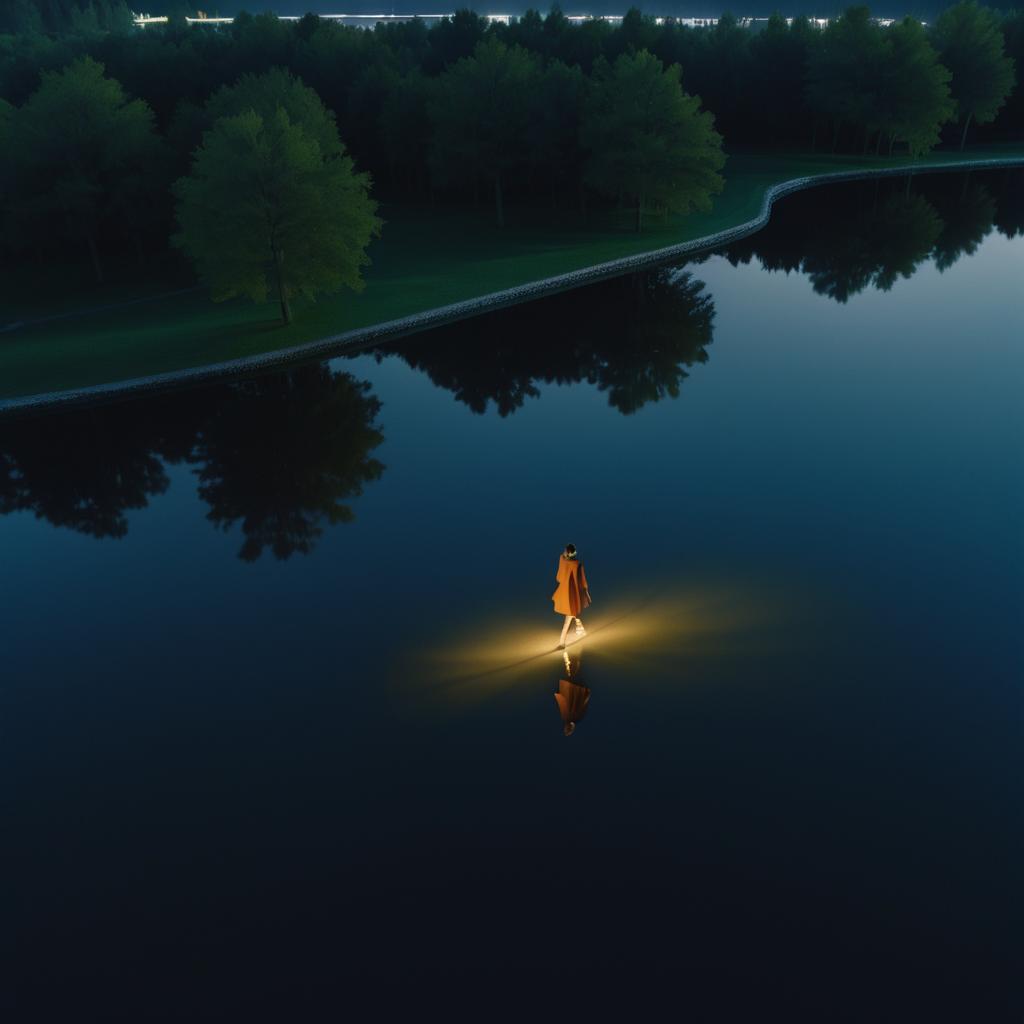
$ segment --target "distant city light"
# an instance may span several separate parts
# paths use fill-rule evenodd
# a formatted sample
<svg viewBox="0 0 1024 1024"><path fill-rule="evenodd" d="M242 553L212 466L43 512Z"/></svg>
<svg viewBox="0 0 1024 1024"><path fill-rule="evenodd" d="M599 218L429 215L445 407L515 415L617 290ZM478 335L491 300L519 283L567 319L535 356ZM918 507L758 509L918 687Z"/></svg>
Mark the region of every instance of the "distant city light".
<svg viewBox="0 0 1024 1024"><path fill-rule="evenodd" d="M455 11L442 13L402 14L387 13L367 14L322 14L314 15L321 20L352 24L357 27L371 28L377 24L397 23L418 20L431 23L454 17ZM674 17L656 16L654 20L659 26L669 22L689 27L712 27L718 24L719 17ZM600 20L617 24L623 21L624 15L607 15L575 14L567 16L568 22L577 24L589 21ZM234 17L211 17L200 11L197 17L185 17L186 24L225 25L234 23ZM140 27L157 24L168 24L168 16L132 13L133 23ZM518 20L520 16L504 13L489 13L481 15L485 21L509 25ZM744 17L736 18L738 24L743 27L751 27L769 22L767 17ZM823 30L833 18L807 18L809 23ZM896 18L872 18L873 22L884 27L894 25ZM278 20L294 22L301 20L299 16L282 15ZM784 20L790 25L795 19L789 17Z"/></svg>

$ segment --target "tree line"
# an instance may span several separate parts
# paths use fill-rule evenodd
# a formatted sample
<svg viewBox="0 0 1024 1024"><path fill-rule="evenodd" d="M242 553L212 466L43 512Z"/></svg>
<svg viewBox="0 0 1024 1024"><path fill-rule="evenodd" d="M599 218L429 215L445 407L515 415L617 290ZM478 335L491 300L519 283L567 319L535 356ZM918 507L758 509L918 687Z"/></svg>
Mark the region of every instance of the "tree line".
<svg viewBox="0 0 1024 1024"><path fill-rule="evenodd" d="M6 196L1 236L8 256L48 259L73 247L103 277L106 253L130 251L136 261L160 252L172 236L216 295L276 296L287 321L292 296L358 284L368 242L381 230L374 197L386 200L489 202L500 225L509 199L580 212L609 204L628 208L639 231L650 214L705 209L722 186L723 147L794 147L857 152L925 152L944 138L958 146L984 125L990 137L1020 138L1024 129L1014 58L1024 60L1024 15L1003 16L969 2L946 10L929 29L910 19L882 29L864 7L852 8L823 30L776 16L754 33L726 15L712 28L692 28L630 10L621 24L569 22L556 7L503 26L463 10L429 28L417 21L354 30L309 15L297 22L241 14L227 30L178 25L130 32L86 28L63 34L37 26L0 38L0 183ZM83 8L74 0L52 0L51 8Z"/></svg>

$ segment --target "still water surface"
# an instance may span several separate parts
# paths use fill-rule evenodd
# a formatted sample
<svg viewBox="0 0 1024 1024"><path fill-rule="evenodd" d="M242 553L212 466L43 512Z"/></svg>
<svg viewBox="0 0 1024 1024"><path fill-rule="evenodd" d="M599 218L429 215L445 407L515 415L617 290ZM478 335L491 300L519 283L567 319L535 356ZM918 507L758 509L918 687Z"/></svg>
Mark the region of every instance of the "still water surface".
<svg viewBox="0 0 1024 1024"><path fill-rule="evenodd" d="M681 1013L713 994L719 1007L809 1008L822 1020L913 1020L941 1008L973 1020L1018 1020L1024 788L1021 758L1024 598L1024 213L1020 173L833 186L786 200L766 230L700 262L618 280L407 339L374 353L236 384L0 425L3 806L22 1010L65 994L137 1020L242 1019L271 994L288 996L296 1019L352 999L360 980L405 993L424 983L570 987L674 984ZM550 602L558 554L567 541L579 547L593 591L587 638L564 659ZM554 694L560 690L587 709L568 738Z"/></svg>

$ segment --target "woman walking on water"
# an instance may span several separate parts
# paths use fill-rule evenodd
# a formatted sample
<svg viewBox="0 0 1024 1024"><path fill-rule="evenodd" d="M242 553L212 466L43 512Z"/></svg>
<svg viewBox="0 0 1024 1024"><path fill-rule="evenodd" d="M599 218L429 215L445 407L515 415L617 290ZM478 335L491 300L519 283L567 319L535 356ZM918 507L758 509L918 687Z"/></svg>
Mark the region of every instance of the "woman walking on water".
<svg viewBox="0 0 1024 1024"><path fill-rule="evenodd" d="M569 628L574 619L577 624L576 631L578 636L583 636L585 632L580 616L582 610L591 604L585 572L574 545L568 543L560 557L557 575L558 586L552 597L555 613L566 615L558 647L564 649Z"/></svg>

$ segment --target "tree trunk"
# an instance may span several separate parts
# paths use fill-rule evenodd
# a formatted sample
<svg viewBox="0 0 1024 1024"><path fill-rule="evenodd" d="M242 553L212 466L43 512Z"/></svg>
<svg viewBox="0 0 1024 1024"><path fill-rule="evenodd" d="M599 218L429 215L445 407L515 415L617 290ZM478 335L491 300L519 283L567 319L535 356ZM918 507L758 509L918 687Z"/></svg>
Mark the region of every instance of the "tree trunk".
<svg viewBox="0 0 1024 1024"><path fill-rule="evenodd" d="M966 119L961 139L960 151L964 150L968 129L973 115L969 113Z"/></svg>
<svg viewBox="0 0 1024 1024"><path fill-rule="evenodd" d="M888 152L889 157L893 156L892 155L895 141L896 137L894 133L890 135L889 141Z"/></svg>
<svg viewBox="0 0 1024 1024"><path fill-rule="evenodd" d="M876 143L875 154L877 157L880 153L881 144L882 142L883 132L879 130L877 137Z"/></svg>
<svg viewBox="0 0 1024 1024"><path fill-rule="evenodd" d="M291 313L287 290L284 280L282 267L284 256L284 252L276 249L273 252L275 272L278 288L280 306L283 323L287 325L291 323Z"/></svg>
<svg viewBox="0 0 1024 1024"><path fill-rule="evenodd" d="M501 176L500 171L495 173L495 204L497 223L499 227L504 227L504 221Z"/></svg>
<svg viewBox="0 0 1024 1024"><path fill-rule="evenodd" d="M103 273L98 254L98 251L94 235L90 232L86 232L86 239L96 280L98 284L103 282Z"/></svg>

